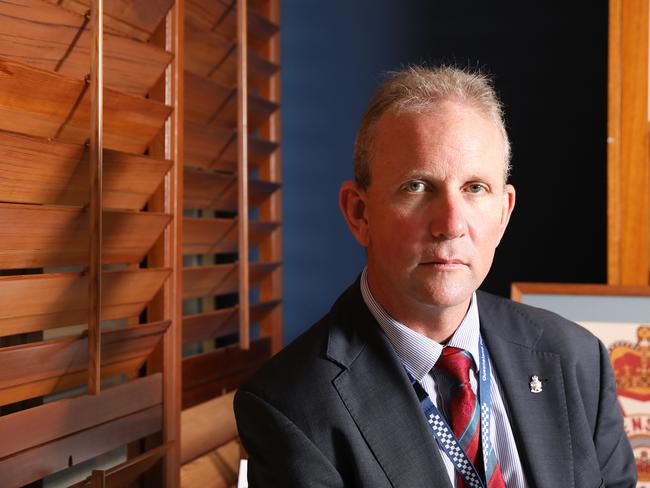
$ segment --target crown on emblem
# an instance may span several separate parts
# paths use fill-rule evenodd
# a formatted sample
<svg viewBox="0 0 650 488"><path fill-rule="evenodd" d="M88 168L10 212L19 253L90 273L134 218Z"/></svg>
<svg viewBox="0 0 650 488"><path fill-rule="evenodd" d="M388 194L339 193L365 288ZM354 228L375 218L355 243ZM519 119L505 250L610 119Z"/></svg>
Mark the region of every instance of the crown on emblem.
<svg viewBox="0 0 650 488"><path fill-rule="evenodd" d="M643 401L650 401L650 324L637 327L637 343L622 341L614 343L609 349L611 361L615 376L619 395Z"/></svg>

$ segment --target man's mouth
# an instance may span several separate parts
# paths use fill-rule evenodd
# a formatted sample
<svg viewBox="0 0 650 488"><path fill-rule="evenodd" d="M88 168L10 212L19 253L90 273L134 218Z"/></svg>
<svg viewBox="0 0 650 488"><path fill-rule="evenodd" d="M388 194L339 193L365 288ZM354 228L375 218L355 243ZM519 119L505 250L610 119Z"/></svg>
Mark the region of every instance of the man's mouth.
<svg viewBox="0 0 650 488"><path fill-rule="evenodd" d="M421 264L428 267L432 267L442 269L449 269L449 270L462 268L468 266L462 259L458 259L434 258L423 262Z"/></svg>

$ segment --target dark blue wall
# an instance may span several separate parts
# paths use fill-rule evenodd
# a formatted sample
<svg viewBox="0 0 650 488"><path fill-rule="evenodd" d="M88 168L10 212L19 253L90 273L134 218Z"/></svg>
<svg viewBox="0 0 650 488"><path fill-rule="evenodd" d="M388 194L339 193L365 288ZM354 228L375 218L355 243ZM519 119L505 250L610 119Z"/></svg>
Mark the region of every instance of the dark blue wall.
<svg viewBox="0 0 650 488"><path fill-rule="evenodd" d="M364 264L363 252L350 235L337 206L338 188L343 180L351 178L353 140L362 112L383 71L394 68L407 61L414 40L408 28L414 12L407 12L398 2L360 1L284 0L282 4L283 187L285 300L285 343L292 339L326 312L341 291L354 280Z"/></svg>
<svg viewBox="0 0 650 488"><path fill-rule="evenodd" d="M565 4L560 15L556 8L539 3L525 7L519 2L462 2L387 0L282 0L283 193L285 286L285 342L289 342L326 312L340 292L356 277L365 262L362 251L348 232L336 202L340 182L351 177L353 139L361 114L383 72L413 62L448 62L481 67L495 75L497 87L505 103L514 151L513 182L518 190L518 207L484 288L507 296L510 281L574 281L597 282L605 280L605 167L607 2Z"/></svg>

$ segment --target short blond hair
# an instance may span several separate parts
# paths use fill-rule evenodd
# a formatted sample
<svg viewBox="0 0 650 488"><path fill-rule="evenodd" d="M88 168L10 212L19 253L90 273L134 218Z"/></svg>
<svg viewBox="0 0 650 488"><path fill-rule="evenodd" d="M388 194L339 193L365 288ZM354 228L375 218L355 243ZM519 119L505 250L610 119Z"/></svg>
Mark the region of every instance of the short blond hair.
<svg viewBox="0 0 650 488"><path fill-rule="evenodd" d="M365 190L370 184L371 177L370 164L374 139L374 127L383 114L389 111L406 112L424 112L434 109L445 101L458 101L474 107L497 125L502 134L504 143L504 179L508 178L510 170L511 147L505 125L502 105L496 94L490 78L482 73L448 66L432 67L412 66L402 70L390 73L380 85L370 102L363 116L356 136L354 148L354 174L356 183Z"/></svg>

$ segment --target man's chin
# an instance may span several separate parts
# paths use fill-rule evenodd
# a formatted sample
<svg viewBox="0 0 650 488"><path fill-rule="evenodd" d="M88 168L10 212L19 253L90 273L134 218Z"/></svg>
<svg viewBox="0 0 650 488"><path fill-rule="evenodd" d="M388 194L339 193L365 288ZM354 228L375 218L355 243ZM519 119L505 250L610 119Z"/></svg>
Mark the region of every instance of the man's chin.
<svg viewBox="0 0 650 488"><path fill-rule="evenodd" d="M446 308L451 308L468 305L475 288L467 287L458 287L448 286L446 287L436 286L434 287L426 287L420 290L418 294L418 301L424 304L437 309Z"/></svg>

